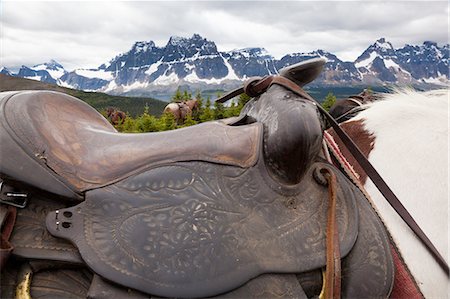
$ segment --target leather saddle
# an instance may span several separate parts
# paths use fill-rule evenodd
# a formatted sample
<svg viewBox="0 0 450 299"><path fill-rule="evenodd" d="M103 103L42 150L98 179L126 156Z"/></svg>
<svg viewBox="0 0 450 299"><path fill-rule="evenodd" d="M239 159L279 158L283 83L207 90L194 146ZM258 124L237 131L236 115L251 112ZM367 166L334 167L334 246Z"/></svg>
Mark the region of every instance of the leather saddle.
<svg viewBox="0 0 450 299"><path fill-rule="evenodd" d="M255 297L259 294L275 294L280 288L290 291L284 294L290 297L305 298L302 275L323 269L326 263L326 233L328 190L316 177L323 168L335 173L337 180L337 223L339 234L340 255L343 259L343 280L342 295L346 297L388 297L393 283L393 267L387 234L381 222L362 193L340 172L322 157L322 142L323 122L314 103L277 83L269 86L264 93L248 102L238 118L206 123L169 132L141 134L119 134L100 114L79 99L59 93L43 91L9 92L0 94L0 141L2 145L1 178L6 182L26 186L40 195L19 213L11 241L15 247L12 255L27 260L37 259L87 266L95 275L90 290L92 296L99 284L108 290L133 289L145 294L169 297ZM324 62L316 59L281 70L279 74L299 85L304 85L318 75Z"/></svg>

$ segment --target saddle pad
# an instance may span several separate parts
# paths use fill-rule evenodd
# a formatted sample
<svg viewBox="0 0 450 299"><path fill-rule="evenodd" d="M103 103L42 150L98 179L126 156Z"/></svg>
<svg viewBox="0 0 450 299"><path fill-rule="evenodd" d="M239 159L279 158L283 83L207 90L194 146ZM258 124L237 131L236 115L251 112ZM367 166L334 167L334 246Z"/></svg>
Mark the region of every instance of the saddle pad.
<svg viewBox="0 0 450 299"><path fill-rule="evenodd" d="M315 163L308 171L301 183L289 188L278 185L268 174L263 161L259 161L257 166L247 169L202 162L177 163L152 169L116 184L87 192L86 201L74 207L59 211L58 226L55 211L49 214L46 221L48 230L55 236L68 239L77 246L84 261L98 275L116 283L154 295L170 297L195 297L212 296L230 291L263 273L297 273L319 268L326 264L326 229L328 198L328 188L317 183L313 177L313 171L323 167L331 168L336 174L338 181L337 219L340 238L341 255L346 256L355 243L358 230L358 221L354 187L342 174L326 163Z"/></svg>

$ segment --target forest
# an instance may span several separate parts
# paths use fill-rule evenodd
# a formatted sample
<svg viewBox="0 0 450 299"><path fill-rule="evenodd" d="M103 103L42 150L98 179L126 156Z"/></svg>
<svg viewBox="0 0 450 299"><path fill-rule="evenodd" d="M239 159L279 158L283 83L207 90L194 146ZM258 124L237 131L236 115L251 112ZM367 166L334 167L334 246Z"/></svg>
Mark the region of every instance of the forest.
<svg viewBox="0 0 450 299"><path fill-rule="evenodd" d="M169 113L164 113L160 116L154 115L149 106L145 106L144 110L141 114L134 117L127 112L124 120L120 120L117 124L113 124L119 132L130 133L154 132L171 130L186 127L204 122L238 116L241 110L244 106L251 98L247 94L242 94L238 97L232 100L230 104L226 105L216 102L215 100L213 104L209 95L205 100L199 91L194 97L187 91L182 92L178 89L172 98L172 102L180 102L194 99L198 101L198 109L195 109L192 113L187 115L183 122L177 122L173 114ZM335 103L336 98L332 93L328 93L321 105L327 110ZM108 119L106 109L100 112ZM219 93L216 97L220 97Z"/></svg>

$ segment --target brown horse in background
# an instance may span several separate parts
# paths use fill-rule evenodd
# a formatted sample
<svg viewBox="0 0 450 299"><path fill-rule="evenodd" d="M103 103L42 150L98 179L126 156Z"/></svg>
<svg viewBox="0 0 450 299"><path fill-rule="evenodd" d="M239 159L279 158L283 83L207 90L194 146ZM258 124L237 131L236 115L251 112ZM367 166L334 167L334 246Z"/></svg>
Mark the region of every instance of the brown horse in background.
<svg viewBox="0 0 450 299"><path fill-rule="evenodd" d="M170 103L165 107L164 112L165 113L169 113L173 115L177 124L183 124L185 120L188 115L192 116L193 113L198 112L199 108L199 101L197 100L191 99L191 100L179 102L174 102Z"/></svg>
<svg viewBox="0 0 450 299"><path fill-rule="evenodd" d="M118 108L111 107L109 107L106 109L107 117L113 125L117 125L124 122L126 118L126 113L117 109Z"/></svg>
<svg viewBox="0 0 450 299"><path fill-rule="evenodd" d="M366 104L376 101L379 97L378 95L367 89L364 89L360 94L351 96L345 99L341 99L336 102L330 109L329 113L336 121L340 123L350 119L358 112L359 112L361 107Z"/></svg>

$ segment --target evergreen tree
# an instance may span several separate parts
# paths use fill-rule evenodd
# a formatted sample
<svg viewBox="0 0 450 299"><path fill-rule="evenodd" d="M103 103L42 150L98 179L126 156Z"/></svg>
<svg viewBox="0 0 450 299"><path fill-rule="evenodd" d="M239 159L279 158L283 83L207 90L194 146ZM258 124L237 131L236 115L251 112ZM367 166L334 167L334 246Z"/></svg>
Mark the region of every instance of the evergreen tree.
<svg viewBox="0 0 450 299"><path fill-rule="evenodd" d="M197 123L200 122L200 117L202 114L204 109L203 98L199 90L197 90L195 98L197 100L198 104L198 110L197 108L195 112L194 110L192 117Z"/></svg>
<svg viewBox="0 0 450 299"><path fill-rule="evenodd" d="M123 123L120 127L116 127L119 132L125 132L129 133L136 132L135 129L135 121L127 112L127 115L124 122Z"/></svg>
<svg viewBox="0 0 450 299"><path fill-rule="evenodd" d="M224 118L225 110L223 103L220 103L216 101L214 103L214 109L213 113L214 119L219 120L217 119L222 119Z"/></svg>
<svg viewBox="0 0 450 299"><path fill-rule="evenodd" d="M197 89L196 92L195 99L198 100L198 101L203 100L201 93L201 91Z"/></svg>
<svg viewBox="0 0 450 299"><path fill-rule="evenodd" d="M336 103L336 96L334 96L332 92L329 92L322 104L321 104L323 108L327 111Z"/></svg>
<svg viewBox="0 0 450 299"><path fill-rule="evenodd" d="M179 87L178 87L171 101L174 102L181 102L183 99L183 95Z"/></svg>
<svg viewBox="0 0 450 299"><path fill-rule="evenodd" d="M186 127L194 125L198 123L198 122L194 120L190 114L188 114L185 119L183 125L180 127Z"/></svg>
<svg viewBox="0 0 450 299"><path fill-rule="evenodd" d="M230 117L237 116L236 113L236 111L238 115L239 114L236 103L233 101L232 101L229 107L225 107L224 118L228 118Z"/></svg>
<svg viewBox="0 0 450 299"><path fill-rule="evenodd" d="M211 109L211 102L210 97L208 97L204 108L200 116L201 123L202 122L204 122L209 121L214 119L214 117L213 113Z"/></svg>
<svg viewBox="0 0 450 299"><path fill-rule="evenodd" d="M182 97L182 100L186 101L191 99L192 97L193 96L189 93L188 92L187 90L184 90Z"/></svg>
<svg viewBox="0 0 450 299"><path fill-rule="evenodd" d="M157 123L157 130L160 131L164 131L176 129L177 126L173 114L169 113L163 113L163 114L159 119Z"/></svg>
<svg viewBox="0 0 450 299"><path fill-rule="evenodd" d="M251 101L251 97L244 93L243 93L239 96L238 103L238 107L240 107L239 112L250 99Z"/></svg>

